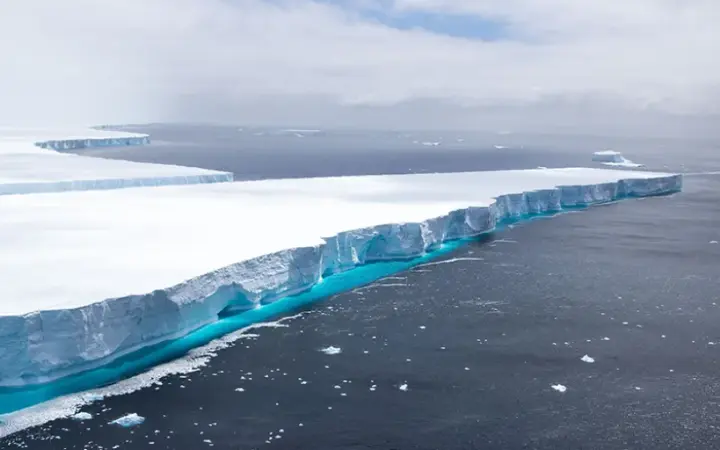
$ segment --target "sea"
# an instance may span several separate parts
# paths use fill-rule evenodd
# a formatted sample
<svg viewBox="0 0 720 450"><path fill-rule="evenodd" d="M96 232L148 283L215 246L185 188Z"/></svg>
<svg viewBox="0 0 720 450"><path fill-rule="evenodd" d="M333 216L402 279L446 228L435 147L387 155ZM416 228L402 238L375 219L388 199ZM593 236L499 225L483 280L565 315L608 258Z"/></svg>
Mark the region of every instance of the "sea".
<svg viewBox="0 0 720 450"><path fill-rule="evenodd" d="M552 136L471 132L328 130L299 130L221 126L153 124L121 127L125 130L152 134L150 146L82 150L78 153L107 158L186 165L232 171L238 180L349 175L417 173L579 166L601 167L591 161L592 152L612 148L650 170L686 173L683 192L670 196L624 201L509 226L475 240L458 243L423 261L386 267L383 278L331 295L319 296L209 349L195 371L168 374L155 385L123 395L105 397L83 408L92 420L59 419L0 439L0 449L162 449L183 450L216 449L406 450L497 449L720 449L720 235L720 144L699 139L610 138L601 136ZM144 422L128 429L108 423L132 412L144 417Z"/></svg>

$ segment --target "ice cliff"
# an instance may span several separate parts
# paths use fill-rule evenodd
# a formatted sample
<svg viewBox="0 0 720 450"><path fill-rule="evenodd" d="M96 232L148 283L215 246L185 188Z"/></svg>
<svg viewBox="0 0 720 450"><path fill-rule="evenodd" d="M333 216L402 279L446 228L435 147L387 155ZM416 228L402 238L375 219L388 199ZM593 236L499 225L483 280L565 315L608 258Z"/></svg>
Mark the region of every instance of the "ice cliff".
<svg viewBox="0 0 720 450"><path fill-rule="evenodd" d="M116 357L164 340L185 334L217 319L219 314L230 309L246 309L306 290L328 276L362 265L384 260L413 258L437 247L445 241L476 236L493 230L499 223L627 198L653 196L676 192L682 189L682 176L669 174L633 177L632 172L621 172L615 180L599 183L562 185L568 171L528 171L529 174L557 173L558 187L537 189L530 183L518 183L528 189L495 196L493 202L467 205L424 220L382 223L382 217L376 219L379 224L342 231L326 237L322 243L283 250L231 264L172 286L158 286L158 290L115 298L99 299L94 303L67 309L46 310L24 314L0 316L0 385L8 386L42 382L104 364ZM426 176L421 192L432 197L434 182ZM263 239L256 236L244 236L239 229L237 239ZM243 206L231 198L226 208ZM285 230L291 233L295 221L290 219ZM259 213L251 219L262 222L266 217ZM475 176L480 184L484 176L480 173ZM571 179L585 179L582 172ZM222 220L221 216L207 219ZM109 258L113 255L96 255Z"/></svg>
<svg viewBox="0 0 720 450"><path fill-rule="evenodd" d="M35 145L42 148L51 149L58 151L64 151L81 149L99 147L109 147L128 146L145 145L150 144L150 137L147 135L128 135L126 136L102 137L85 138L69 139L65 138L61 139L53 139L35 142Z"/></svg>

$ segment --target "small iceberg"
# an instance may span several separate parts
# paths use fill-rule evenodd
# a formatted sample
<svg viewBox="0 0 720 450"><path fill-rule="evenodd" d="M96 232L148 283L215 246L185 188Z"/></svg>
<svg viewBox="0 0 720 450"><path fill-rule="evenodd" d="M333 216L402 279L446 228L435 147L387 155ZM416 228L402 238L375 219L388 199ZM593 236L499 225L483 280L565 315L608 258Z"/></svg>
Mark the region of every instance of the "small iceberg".
<svg viewBox="0 0 720 450"><path fill-rule="evenodd" d="M80 412L71 416L71 419L78 421L82 421L91 420L93 416L89 413L85 412Z"/></svg>
<svg viewBox="0 0 720 450"><path fill-rule="evenodd" d="M142 424L145 420L145 418L135 413L132 413L125 416L119 418L109 423L111 425L116 425L125 428L136 426Z"/></svg>
<svg viewBox="0 0 720 450"><path fill-rule="evenodd" d="M332 346L331 346L321 349L322 352L328 355L336 355L342 352L341 348Z"/></svg>
<svg viewBox="0 0 720 450"><path fill-rule="evenodd" d="M602 164L610 166L634 168L641 167L644 165L635 163L627 159L619 152L611 150L605 150L603 151L594 152L592 159L593 161L602 163Z"/></svg>

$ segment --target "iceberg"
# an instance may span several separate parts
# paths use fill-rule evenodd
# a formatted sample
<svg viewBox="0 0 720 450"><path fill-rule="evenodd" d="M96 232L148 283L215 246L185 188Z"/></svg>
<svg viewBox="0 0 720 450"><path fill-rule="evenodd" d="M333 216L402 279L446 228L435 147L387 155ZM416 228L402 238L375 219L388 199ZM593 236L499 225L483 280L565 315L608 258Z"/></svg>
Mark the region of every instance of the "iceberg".
<svg viewBox="0 0 720 450"><path fill-rule="evenodd" d="M328 276L374 262L418 257L448 241L472 237L493 230L499 223L629 198L668 194L682 190L682 176L676 174L577 168L482 172L346 177L242 182L46 194L0 196L0 265L0 386L23 386L41 383L103 365L122 355L190 332L215 321L226 312L248 310L309 289Z"/></svg>
<svg viewBox="0 0 720 450"><path fill-rule="evenodd" d="M635 163L627 159L619 152L611 150L606 150L602 151L594 152L592 160L610 166L622 167L635 168L641 167L644 165Z"/></svg>
<svg viewBox="0 0 720 450"><path fill-rule="evenodd" d="M91 420L93 416L89 413L85 412L80 412L71 416L71 419L78 421L84 421Z"/></svg>
<svg viewBox="0 0 720 450"><path fill-rule="evenodd" d="M119 418L110 422L109 421L109 425L115 425L119 426L123 428L128 428L136 426L145 422L145 418L135 413L132 413L125 416Z"/></svg>
<svg viewBox="0 0 720 450"><path fill-rule="evenodd" d="M232 173L187 167L113 160L76 155L61 152L74 149L148 144L150 139L147 135L99 130L86 130L78 132L28 129L0 129L0 195L10 195L85 190L103 190L133 187L214 183L233 181Z"/></svg>

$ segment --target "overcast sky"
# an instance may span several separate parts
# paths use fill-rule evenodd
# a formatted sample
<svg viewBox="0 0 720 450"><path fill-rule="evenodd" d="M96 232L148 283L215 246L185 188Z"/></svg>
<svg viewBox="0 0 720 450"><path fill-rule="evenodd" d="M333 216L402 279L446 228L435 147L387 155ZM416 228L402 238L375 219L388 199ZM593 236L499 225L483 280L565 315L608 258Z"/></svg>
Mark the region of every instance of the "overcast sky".
<svg viewBox="0 0 720 450"><path fill-rule="evenodd" d="M0 20L0 125L131 123L158 121L197 121L251 124L425 128L511 129L515 130L570 129L602 132L606 128L632 133L710 133L720 127L720 0L113 0L3 0Z"/></svg>

